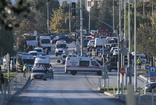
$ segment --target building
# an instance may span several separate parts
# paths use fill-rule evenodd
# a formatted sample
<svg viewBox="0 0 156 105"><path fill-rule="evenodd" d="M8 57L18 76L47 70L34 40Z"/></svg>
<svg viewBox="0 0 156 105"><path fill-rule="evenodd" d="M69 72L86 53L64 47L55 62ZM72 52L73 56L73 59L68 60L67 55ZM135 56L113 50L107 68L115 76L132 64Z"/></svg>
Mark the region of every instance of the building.
<svg viewBox="0 0 156 105"><path fill-rule="evenodd" d="M98 2L99 5L100 3L101 2L105 0L85 0L85 7L87 11L90 11L91 7L93 6L95 2Z"/></svg>

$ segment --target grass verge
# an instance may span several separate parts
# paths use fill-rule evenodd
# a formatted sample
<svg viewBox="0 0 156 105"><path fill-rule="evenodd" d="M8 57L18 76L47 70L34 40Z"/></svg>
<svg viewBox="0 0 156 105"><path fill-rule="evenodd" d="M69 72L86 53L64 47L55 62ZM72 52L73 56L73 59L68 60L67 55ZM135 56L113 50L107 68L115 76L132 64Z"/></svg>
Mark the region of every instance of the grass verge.
<svg viewBox="0 0 156 105"><path fill-rule="evenodd" d="M117 93L117 86L113 86L115 87L111 86L109 87L105 87L105 91L109 93L113 94ZM143 93L144 92L141 86L140 89L140 93ZM127 89L125 87L123 91L125 93L127 93ZM104 87L101 87L101 91L104 91ZM118 89L121 91L121 88ZM138 91L139 89L139 88L137 89ZM138 93L137 91L136 93Z"/></svg>
<svg viewBox="0 0 156 105"><path fill-rule="evenodd" d="M7 87L8 83L8 73L3 73L4 77L4 81ZM19 73L16 72L10 72L10 81Z"/></svg>

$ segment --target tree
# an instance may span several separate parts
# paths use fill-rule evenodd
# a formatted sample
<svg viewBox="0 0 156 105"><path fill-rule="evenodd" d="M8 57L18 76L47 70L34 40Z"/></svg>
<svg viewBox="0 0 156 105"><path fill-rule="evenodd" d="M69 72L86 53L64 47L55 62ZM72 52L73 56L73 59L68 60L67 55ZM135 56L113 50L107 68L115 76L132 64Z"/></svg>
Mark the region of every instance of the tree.
<svg viewBox="0 0 156 105"><path fill-rule="evenodd" d="M96 1L92 7L91 6L90 13L92 14L97 17L98 17L99 7L97 2ZM96 25L97 21L94 17L91 16L90 20L91 18L91 29L98 29L99 28L97 24Z"/></svg>
<svg viewBox="0 0 156 105"><path fill-rule="evenodd" d="M69 12L69 3L68 5L67 1L66 1L62 2L62 3L61 7L64 13Z"/></svg>
<svg viewBox="0 0 156 105"><path fill-rule="evenodd" d="M112 0L105 0L101 3L103 4L101 6L100 4L99 13L98 17L102 20L111 25L112 25L112 3L113 5ZM99 21L100 27L105 28L111 29L108 27L108 26L100 22Z"/></svg>
<svg viewBox="0 0 156 105"><path fill-rule="evenodd" d="M63 11L60 7L59 9L52 12L55 13L51 16L50 27L50 32L53 33L64 33L68 31L68 24L65 23L65 19L68 19L68 13L63 13Z"/></svg>
<svg viewBox="0 0 156 105"><path fill-rule="evenodd" d="M13 29L18 26L18 23L14 21L12 20L14 20L14 16L13 14L19 15L20 13L25 12L26 15L29 11L29 5L26 1L20 0L19 1L17 4L18 5L13 5L9 2L7 1L9 0L1 0L0 3L0 8L1 6L0 11L0 56L3 56L7 54L7 53L14 54L14 52L13 45L14 47ZM26 16L25 14L24 16Z"/></svg>

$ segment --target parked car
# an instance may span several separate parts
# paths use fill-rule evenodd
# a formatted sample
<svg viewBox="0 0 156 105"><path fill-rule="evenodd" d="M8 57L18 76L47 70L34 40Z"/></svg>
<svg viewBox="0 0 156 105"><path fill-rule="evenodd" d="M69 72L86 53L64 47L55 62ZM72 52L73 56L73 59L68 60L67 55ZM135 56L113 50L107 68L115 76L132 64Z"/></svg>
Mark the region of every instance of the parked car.
<svg viewBox="0 0 156 105"><path fill-rule="evenodd" d="M143 89L144 90L147 92L152 92L152 90L153 88L155 92L156 90L156 82L151 82L153 83L149 83L144 86Z"/></svg>

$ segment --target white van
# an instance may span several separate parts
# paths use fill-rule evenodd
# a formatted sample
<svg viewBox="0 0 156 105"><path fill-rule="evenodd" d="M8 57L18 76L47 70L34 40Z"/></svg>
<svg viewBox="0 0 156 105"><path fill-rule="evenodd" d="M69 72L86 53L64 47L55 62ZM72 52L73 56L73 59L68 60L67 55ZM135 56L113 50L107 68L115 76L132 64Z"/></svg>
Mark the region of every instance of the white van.
<svg viewBox="0 0 156 105"><path fill-rule="evenodd" d="M76 75L76 74L78 71L83 72L97 72L98 75L101 75L102 73L102 66L94 59L90 57L66 57L65 68L65 73L69 73L67 72L70 71L72 75Z"/></svg>
<svg viewBox="0 0 156 105"><path fill-rule="evenodd" d="M59 55L66 54L68 46L67 48L67 46L66 41L62 40L60 40L56 42L55 48L55 52L56 56Z"/></svg>
<svg viewBox="0 0 156 105"><path fill-rule="evenodd" d="M49 51L51 51L51 37L49 36L40 36L40 46L44 49L48 48Z"/></svg>
<svg viewBox="0 0 156 105"><path fill-rule="evenodd" d="M109 42L105 39L107 38L95 38L95 40L94 47L97 48L97 47L101 47L108 43Z"/></svg>
<svg viewBox="0 0 156 105"><path fill-rule="evenodd" d="M52 67L50 63L49 57L47 56L39 56L35 58L35 61L33 67L38 66L42 67L42 66L46 68L48 70L53 68L50 67Z"/></svg>
<svg viewBox="0 0 156 105"><path fill-rule="evenodd" d="M27 64L27 67L30 68L33 66L34 62L34 57L31 55L27 53L21 53L23 54L19 54L17 57L16 62L16 70L19 71L23 71L23 65L26 64Z"/></svg>

